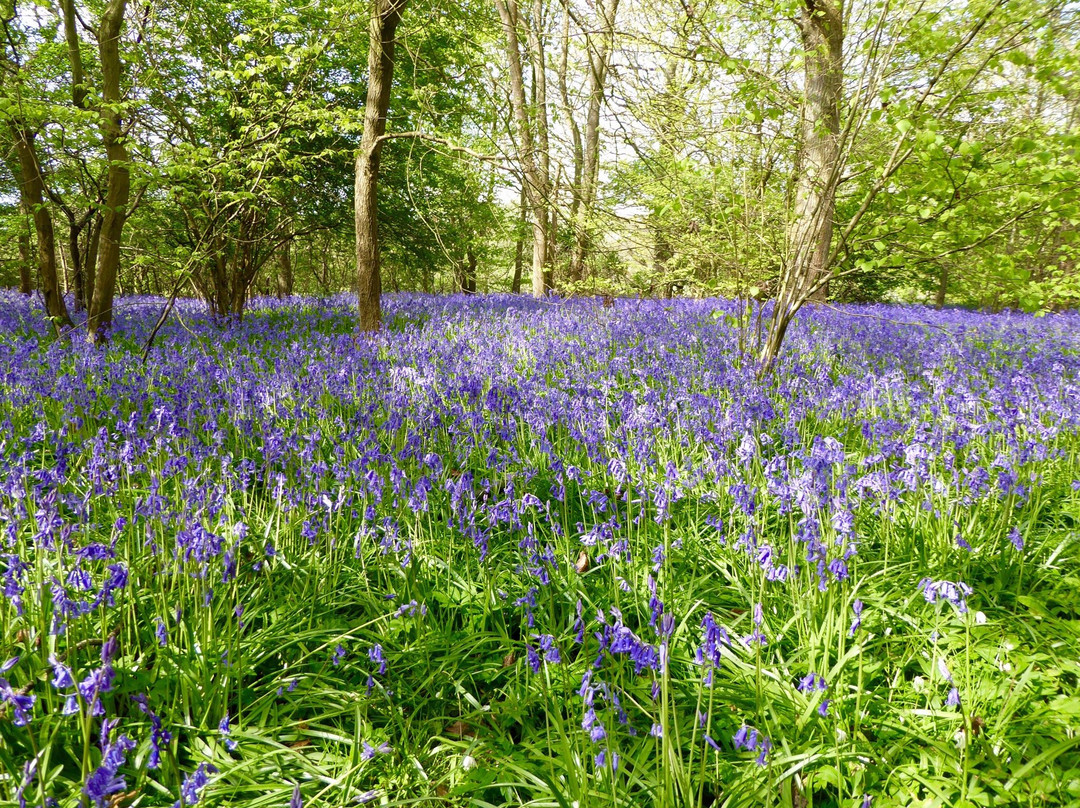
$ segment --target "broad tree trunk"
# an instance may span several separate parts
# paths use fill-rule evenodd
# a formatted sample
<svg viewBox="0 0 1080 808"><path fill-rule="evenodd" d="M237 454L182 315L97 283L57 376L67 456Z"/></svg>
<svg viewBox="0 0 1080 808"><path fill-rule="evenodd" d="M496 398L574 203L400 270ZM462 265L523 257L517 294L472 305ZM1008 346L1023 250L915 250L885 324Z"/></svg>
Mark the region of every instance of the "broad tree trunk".
<svg viewBox="0 0 1080 808"><path fill-rule="evenodd" d="M526 101L518 28L520 18L516 0L496 0L496 6L502 22L505 48L509 66L511 101L518 137L518 157L522 168L523 182L533 227L532 285L533 295L539 299L545 295L545 269L548 262L548 177L541 172L542 165L538 165L536 147Z"/></svg>
<svg viewBox="0 0 1080 808"><path fill-rule="evenodd" d="M381 153L389 105L393 73L396 30L408 0L373 0L374 5L369 27L368 88L362 137L355 165L355 210L357 281L359 326L362 332L378 331L381 325L381 273L377 213L377 188Z"/></svg>
<svg viewBox="0 0 1080 808"><path fill-rule="evenodd" d="M12 123L12 129L22 177L22 202L32 209L38 247L38 259L40 286L47 314L53 321L58 333L64 327L70 328L72 324L60 287L58 274L54 227L50 210L44 205L45 193L44 181L34 147L34 134L17 123Z"/></svg>
<svg viewBox="0 0 1080 808"><path fill-rule="evenodd" d="M110 0L101 17L98 36L102 79L102 103L100 115L100 125L108 163L107 186L94 287L88 318L88 335L90 340L98 342L104 339L112 322L113 306L120 260L120 251L130 195L130 159L124 138L120 113L121 91L120 87L121 65L119 50L120 36L127 0Z"/></svg>
<svg viewBox="0 0 1080 808"><path fill-rule="evenodd" d="M613 45L618 0L599 0L596 5L600 25L598 33L599 42L594 45L590 40L588 45L589 91L583 150L584 165L580 173L580 185L574 196L578 201L574 223L575 243L571 260L570 273L575 280L584 280L586 258L591 245L591 218L596 199L599 167L599 123L611 50Z"/></svg>

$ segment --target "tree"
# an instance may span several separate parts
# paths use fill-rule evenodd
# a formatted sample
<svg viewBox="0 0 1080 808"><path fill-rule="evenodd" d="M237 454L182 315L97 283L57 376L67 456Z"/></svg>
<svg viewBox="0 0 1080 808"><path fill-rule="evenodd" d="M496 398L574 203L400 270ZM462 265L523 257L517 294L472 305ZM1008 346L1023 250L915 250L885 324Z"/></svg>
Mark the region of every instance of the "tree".
<svg viewBox="0 0 1080 808"><path fill-rule="evenodd" d="M533 296L542 298L546 292L545 275L549 262L549 199L551 191L547 152L545 146L547 124L546 87L542 54L536 56L539 67L534 84L538 89L536 95L536 115L532 116L526 102L522 55L518 33L522 20L516 0L496 0L496 6L502 24L507 62L511 105L517 136L516 151L532 223L533 245L531 278ZM534 33L535 52L542 42L542 37Z"/></svg>
<svg viewBox="0 0 1080 808"><path fill-rule="evenodd" d="M378 221L378 185L380 158L383 146L392 85L396 31L408 0L373 0L369 29L368 64L368 86L362 137L355 164L355 210L357 282L359 327L362 332L378 331L381 324L381 295L382 289Z"/></svg>
<svg viewBox="0 0 1080 808"><path fill-rule="evenodd" d="M858 72L836 136L836 146L811 140L819 151L815 161L831 161L831 168L804 199L817 198L815 206L797 205L800 236L791 243L771 315L769 334L760 353L761 374L771 372L794 315L836 276L838 259L850 252L869 211L892 180L918 149L920 135L946 116L984 80L989 72L1022 43L1038 13L1024 4L1010 6L1008 14L1001 12L1006 0L985 0L938 10L919 6L903 17L886 5L864 7ZM859 194L840 231L839 244L832 243L824 260L819 257L828 230L824 213L835 205L837 189L853 167L851 163L863 141L866 127L882 120L893 126L884 154L877 150L858 170L872 177ZM809 120L823 112L821 135L829 132L831 66L826 61L806 75L819 83L804 90ZM832 52L826 38L839 36L836 31L813 29L802 44L819 41L818 57ZM937 59L911 59L922 48L939 55ZM909 89L901 90L888 84L905 78ZM803 57L813 61L816 55L806 52Z"/></svg>
<svg viewBox="0 0 1080 808"><path fill-rule="evenodd" d="M105 196L93 289L87 326L89 339L98 342L104 340L112 320L123 230L129 211L131 183L130 157L126 143L122 113L123 97L121 87L122 68L119 47L127 0L110 0L102 14L97 33L102 84L101 88L100 125L103 143L108 164ZM82 85L76 80L76 88Z"/></svg>
<svg viewBox="0 0 1080 808"><path fill-rule="evenodd" d="M596 0L597 23L595 35L586 35L588 83L586 120L581 150L575 149L575 156L580 159L580 165L575 165L575 175L573 224L575 237L573 253L570 264L570 276L572 280L582 280L585 275L585 264L591 241L591 221L597 193L600 147L600 114L605 92L609 64L614 42L618 0ZM568 3L565 7L568 20L570 16L570 7ZM565 99L565 79L563 79L563 94ZM563 64L564 72L566 61L564 54Z"/></svg>

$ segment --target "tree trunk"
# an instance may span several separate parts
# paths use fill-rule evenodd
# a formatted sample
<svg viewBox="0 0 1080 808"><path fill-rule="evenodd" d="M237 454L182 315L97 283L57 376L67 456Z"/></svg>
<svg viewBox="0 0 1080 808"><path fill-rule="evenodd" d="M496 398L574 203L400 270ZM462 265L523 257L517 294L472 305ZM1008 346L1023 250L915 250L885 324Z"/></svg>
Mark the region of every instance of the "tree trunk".
<svg viewBox="0 0 1080 808"><path fill-rule="evenodd" d="M525 188L523 183L520 194L519 213L515 245L514 273L512 279L511 290L512 294L519 294L521 290L524 246L528 209Z"/></svg>
<svg viewBox="0 0 1080 808"><path fill-rule="evenodd" d="M27 296L32 293L31 270L32 259L30 253L30 238L28 233L24 232L19 234L18 242L19 256L19 289L20 293Z"/></svg>
<svg viewBox="0 0 1080 808"><path fill-rule="evenodd" d="M800 167L795 196L795 213L789 241L788 260L782 271L768 336L760 357L759 375L764 376L773 369L788 328L799 308L808 300L824 301L827 297L836 190L839 180L839 115L843 77L843 17L842 0L805 0L799 22L804 51L804 96L802 108Z"/></svg>
<svg viewBox="0 0 1080 808"><path fill-rule="evenodd" d="M791 248L795 287L800 295L815 286L819 286L810 296L811 300L824 301L826 297L835 210L835 196L838 179L840 105L843 79L843 17L842 0L805 0L799 21L804 53L804 96L801 120L801 170L798 177Z"/></svg>
<svg viewBox="0 0 1080 808"><path fill-rule="evenodd" d="M77 20L74 0L61 0L65 37L68 50L68 56L72 74L72 100L75 107L84 110L87 91L85 83L80 43L77 27Z"/></svg>
<svg viewBox="0 0 1080 808"><path fill-rule="evenodd" d="M74 293L74 311L80 311L88 309L88 299L92 292L92 281L88 280L84 271L84 256L80 244L80 237L86 222L78 222L69 207L63 206L68 222L68 251L71 257L71 265Z"/></svg>
<svg viewBox="0 0 1080 808"><path fill-rule="evenodd" d="M44 203L45 191L44 181L34 147L34 134L13 122L12 128L22 176L22 197L24 204L32 209L37 240L40 287L44 300L47 315L51 318L58 333L63 328L70 328L72 324L61 290L57 269L55 237L51 213Z"/></svg>
<svg viewBox="0 0 1080 808"><path fill-rule="evenodd" d="M113 306L120 260L120 250L130 194L130 160L124 139L120 112L121 94L120 81L122 68L119 52L120 36L127 0L110 0L101 17L98 35L102 80L102 102L100 114L100 126L108 162L107 187L93 294L88 319L88 336L91 341L99 342L105 339L113 318Z"/></svg>
<svg viewBox="0 0 1080 808"><path fill-rule="evenodd" d="M103 219L100 213L95 212L90 221L83 264L88 293L92 294L95 285L96 274L95 270L98 258Z"/></svg>
<svg viewBox="0 0 1080 808"><path fill-rule="evenodd" d="M569 274L576 280L583 280L585 276L585 264L591 241L590 231L592 212L596 200L599 164L599 122L609 61L614 39L615 21L618 8L618 0L610 0L606 3L601 0L597 5L597 11L600 18L599 43L594 49L590 41L588 45L589 91L583 153L584 165L580 175L580 185L575 194L577 201L574 224L575 242Z"/></svg>
<svg viewBox="0 0 1080 808"><path fill-rule="evenodd" d="M359 329L364 332L378 331L381 325L381 274L377 214L377 187L381 153L392 84L396 30L408 0L374 0L374 6L369 28L368 87L362 138L355 165L355 211L357 278Z"/></svg>
<svg viewBox="0 0 1080 808"><path fill-rule="evenodd" d="M31 225L34 213L33 207L26 198L23 183L23 174L17 156L13 159L9 159L11 154L4 156L4 161L8 168L19 189L20 199L20 212L23 218L18 236L18 250L19 292L24 295L32 295L32 271L33 261L31 253L30 234L28 229Z"/></svg>
<svg viewBox="0 0 1080 808"><path fill-rule="evenodd" d="M940 269L939 282L935 297L935 307L940 310L945 306L947 289L949 277L947 265L942 264Z"/></svg>
<svg viewBox="0 0 1080 808"><path fill-rule="evenodd" d="M477 274L478 258L474 249L467 249L464 277L465 281L464 286L464 291L468 294L475 294L477 291Z"/></svg>
<svg viewBox="0 0 1080 808"><path fill-rule="evenodd" d="M276 279L276 294L279 299L291 296L293 292L293 271L291 253L291 241L286 241L278 247L277 254L278 271Z"/></svg>
<svg viewBox="0 0 1080 808"><path fill-rule="evenodd" d="M548 230L547 201L548 189L546 176L542 175L536 160L536 150L525 97L521 55L517 31L519 15L515 0L495 0L502 23L511 84L511 100L518 136L518 157L522 168L523 182L533 227L532 288L534 297L541 298L545 295L545 270L548 260Z"/></svg>

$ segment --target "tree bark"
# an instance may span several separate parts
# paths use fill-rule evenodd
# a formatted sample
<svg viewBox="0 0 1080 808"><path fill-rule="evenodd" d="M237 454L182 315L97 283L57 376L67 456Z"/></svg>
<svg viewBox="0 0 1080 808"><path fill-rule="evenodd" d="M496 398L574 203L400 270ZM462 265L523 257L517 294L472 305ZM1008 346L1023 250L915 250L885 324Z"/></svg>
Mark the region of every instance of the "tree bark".
<svg viewBox="0 0 1080 808"><path fill-rule="evenodd" d="M61 0L65 36L72 75L72 100L75 107L84 110L87 91L85 84L84 73L80 42L77 27L77 20L74 0Z"/></svg>
<svg viewBox="0 0 1080 808"><path fill-rule="evenodd" d="M795 213L789 239L788 260L782 272L767 339L761 353L759 373L763 377L773 369L788 328L804 300L826 301L827 283L831 268L836 189L839 181L839 118L843 79L843 0L804 0L799 22L804 52L804 95L802 109L800 166L795 197Z"/></svg>
<svg viewBox="0 0 1080 808"><path fill-rule="evenodd" d="M101 17L98 33L100 62L102 74L102 103L99 122L108 162L107 185L94 289L88 319L88 336L91 341L99 342L105 339L112 322L123 229L126 221L130 192L130 159L122 130L120 81L122 68L119 51L120 36L127 0L110 0Z"/></svg>
<svg viewBox="0 0 1080 808"><path fill-rule="evenodd" d="M18 248L19 250L19 290L21 294L29 296L32 292L31 271L30 238L28 233L23 232L19 234Z"/></svg>
<svg viewBox="0 0 1080 808"><path fill-rule="evenodd" d="M518 295L521 291L521 286L523 265L524 241L527 222L528 209L524 184L522 185L519 204L519 219L517 224L515 246L514 274L512 278L511 293Z"/></svg>
<svg viewBox="0 0 1080 808"><path fill-rule="evenodd" d="M47 315L51 318L58 333L64 328L70 328L72 324L61 290L57 269L55 237L51 213L45 204L45 187L43 177L34 147L34 134L17 123L12 123L12 129L22 177L22 197L24 204L32 209L37 240L40 287L44 300Z"/></svg>
<svg viewBox="0 0 1080 808"><path fill-rule="evenodd" d="M277 250L278 273L276 279L276 292L279 299L291 296L293 292L293 271L291 253L291 241L285 241Z"/></svg>
<svg viewBox="0 0 1080 808"><path fill-rule="evenodd" d="M599 1L595 4L600 18L599 44L593 47L592 42L588 42L589 90L583 149L584 164L580 174L580 185L575 195L578 202L574 224L575 244L570 267L570 276L576 280L584 280L586 258L591 245L590 222L596 199L599 164L599 128L601 108L604 96L607 72L614 39L615 22L619 0Z"/></svg>
<svg viewBox="0 0 1080 808"><path fill-rule="evenodd" d="M392 84L396 31L408 0L373 0L374 6L369 27L369 53L368 58L369 78L362 138L355 165L355 208L357 283L359 327L362 332L377 332L381 325L381 274L377 212L377 188L381 153Z"/></svg>
<svg viewBox="0 0 1080 808"><path fill-rule="evenodd" d="M795 213L791 242L792 264L800 294L818 283L829 270L838 177L840 107L843 78L843 15L842 0L805 0L799 22L804 54L804 95L801 126L802 152L795 202ZM809 299L823 302L827 296L827 279Z"/></svg>
<svg viewBox="0 0 1080 808"><path fill-rule="evenodd" d="M520 17L515 0L496 0L496 6L502 22L505 48L508 61L511 87L510 97L518 136L517 148L523 176L523 183L531 216L533 229L532 284L533 295L539 299L545 295L545 268L548 262L548 198L547 176L542 174L536 159L536 149L528 109L526 105L520 46L517 30Z"/></svg>
<svg viewBox="0 0 1080 808"><path fill-rule="evenodd" d="M21 227L18 237L18 246L19 260L18 264L19 278L19 292L24 295L32 295L32 269L33 261L31 253L30 236L28 230ZM23 182L23 174L17 155L12 160L10 154L5 154L4 161L19 189L20 201L20 211L24 220L21 224L26 228L30 228L34 213L33 208L26 197Z"/></svg>
<svg viewBox="0 0 1080 808"><path fill-rule="evenodd" d="M949 277L947 265L943 263L940 269L939 282L935 297L935 308L942 309L945 304Z"/></svg>

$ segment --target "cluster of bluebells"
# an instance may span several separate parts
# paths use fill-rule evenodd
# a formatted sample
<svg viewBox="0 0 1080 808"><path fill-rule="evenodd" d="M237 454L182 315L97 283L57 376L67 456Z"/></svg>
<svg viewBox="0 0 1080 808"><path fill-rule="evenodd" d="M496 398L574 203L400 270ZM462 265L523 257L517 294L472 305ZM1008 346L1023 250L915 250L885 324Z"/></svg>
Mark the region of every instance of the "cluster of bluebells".
<svg viewBox="0 0 1080 808"><path fill-rule="evenodd" d="M927 577L920 580L918 587L927 602L932 604L942 600L953 606L958 613L963 614L967 612L966 598L972 594L972 588L963 582L954 582L945 580L935 581Z"/></svg>
<svg viewBox="0 0 1080 808"><path fill-rule="evenodd" d="M828 685L823 677L814 672L810 672L800 680L797 688L802 694L810 695L816 692L825 693L828 689ZM823 718L828 716L831 699L822 699L817 708L818 712Z"/></svg>
<svg viewBox="0 0 1080 808"><path fill-rule="evenodd" d="M214 323L199 304L182 300L144 365L122 350L47 342L48 325L24 298L0 296L0 493L0 612L6 632L49 630L39 648L0 666L0 708L23 730L51 703L76 734L77 716L99 724L101 762L84 785L88 802L106 800L123 787L131 740L149 743L148 769L157 773L169 745L190 742L166 706L122 688L140 658L181 652L185 622L213 609L241 634L262 618L234 600L239 583L276 575L307 559L363 560L355 566L414 576L429 549L416 536L449 535L462 568L490 566L503 603L520 621L518 652L531 675L584 666L577 706L598 769L618 771L621 740L665 733L652 716L683 625L701 626L693 656L703 688L714 686L730 656L765 657L782 643L765 619L772 592L833 593L851 606L849 637L862 631L863 603L849 598L874 528L914 513L946 521L945 502L1003 512L1021 507L1080 426L1080 367L1076 317L1035 325L1025 317L923 312L933 330L821 309L795 322L774 384L762 385L724 317L735 305L717 300L621 303L609 311L585 299L555 307L506 295L467 299L400 295L387 300L387 316L411 319L417 326L358 342L347 328L355 301L345 296L305 307L262 300L244 322ZM729 620L715 605L680 604L677 571L696 563L684 538L694 535L696 553L714 553L763 587L746 614ZM358 676L367 698L377 698L397 653L388 633L361 646L332 643L318 661L334 677ZM116 310L116 342L140 345L154 326L157 301L132 299ZM940 553L1025 552L1024 536L1015 526L999 537L951 539ZM910 589L964 613L972 591L961 581L924 579ZM391 591L378 620L396 627L428 618L426 604ZM203 762L170 788L184 806L198 803L214 769ZM146 647L118 648L117 635L99 631L138 611ZM772 742L745 725L731 741L764 764ZM201 732L242 756L227 711ZM35 762L27 733L11 781L32 780ZM812 672L798 684L829 714L826 683ZM285 663L276 697L289 700L305 673ZM71 657L49 651L61 637L98 637ZM546 603L577 603L569 623L555 623ZM599 566L619 593L605 593L590 583ZM839 419L847 425L830 436L805 427ZM844 350L844 363L823 359L822 344ZM248 504L269 503L275 530ZM182 602L166 602L178 589L190 593ZM281 306L290 317L259 316Z"/></svg>

